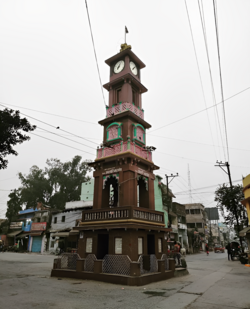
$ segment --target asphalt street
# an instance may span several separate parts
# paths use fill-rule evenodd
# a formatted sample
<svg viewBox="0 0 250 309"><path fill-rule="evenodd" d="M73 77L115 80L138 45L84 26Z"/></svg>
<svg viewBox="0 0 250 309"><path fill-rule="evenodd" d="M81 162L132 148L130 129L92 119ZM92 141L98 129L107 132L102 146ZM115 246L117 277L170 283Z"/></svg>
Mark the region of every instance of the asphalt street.
<svg viewBox="0 0 250 309"><path fill-rule="evenodd" d="M0 253L0 308L16 309L45 308L61 309L96 308L106 308L110 309L123 308L143 309L154 308L161 309L165 308L178 309L184 308L193 309L216 309L250 308L250 268L243 265L238 261L227 261L227 253L212 253L208 256L204 253L189 255L187 259L189 275L159 282L140 287L130 287L85 280L86 281L60 278L51 278L50 273L54 259L54 255L8 253Z"/></svg>

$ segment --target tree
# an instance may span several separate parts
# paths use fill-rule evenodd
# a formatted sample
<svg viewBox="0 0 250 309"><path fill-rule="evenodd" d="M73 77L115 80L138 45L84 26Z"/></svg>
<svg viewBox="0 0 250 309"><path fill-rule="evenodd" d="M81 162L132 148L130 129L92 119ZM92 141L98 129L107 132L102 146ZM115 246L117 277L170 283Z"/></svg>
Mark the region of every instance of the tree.
<svg viewBox="0 0 250 309"><path fill-rule="evenodd" d="M30 137L26 135L21 132L22 131L27 132L32 131L37 127L31 125L26 118L20 118L20 111L15 111L11 109L5 109L0 111L0 133L1 131L0 138L0 169L4 169L7 168L8 160L4 159L7 155L13 154L11 155L19 155L13 148L14 145L20 144L30 139Z"/></svg>
<svg viewBox="0 0 250 309"><path fill-rule="evenodd" d="M81 186L82 183L87 181L90 179L86 174L92 169L87 165L88 161L80 161L83 159L79 156L75 156L72 160L64 163L57 159L53 159L47 160L45 169L43 170L36 166L32 166L28 175L25 175L19 172L19 178L21 181L21 186L16 191L19 195L19 205L25 208L35 208L38 201L57 209L64 209L65 203L71 201L75 201L80 200ZM10 199L8 203L13 206L16 201L16 197L13 195L9 195Z"/></svg>
<svg viewBox="0 0 250 309"><path fill-rule="evenodd" d="M232 186L232 188L229 187L225 184L221 185L223 186L219 186L215 192L215 200L224 219L226 224L230 226L232 226L236 225L236 214L238 217L239 225L244 225L246 221L247 217L246 208L240 202L244 199L243 188L241 185Z"/></svg>
<svg viewBox="0 0 250 309"><path fill-rule="evenodd" d="M15 221L16 217L18 213L18 212L22 210L21 206L20 197L20 191L15 189L9 195L10 200L7 203L7 209L6 216L8 220L8 227L12 221Z"/></svg>

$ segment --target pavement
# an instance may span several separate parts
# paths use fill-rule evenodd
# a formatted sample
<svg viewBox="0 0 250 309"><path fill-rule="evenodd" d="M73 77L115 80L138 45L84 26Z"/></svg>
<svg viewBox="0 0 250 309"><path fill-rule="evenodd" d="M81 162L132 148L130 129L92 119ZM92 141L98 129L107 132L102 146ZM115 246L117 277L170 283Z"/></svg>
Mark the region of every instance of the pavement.
<svg viewBox="0 0 250 309"><path fill-rule="evenodd" d="M238 261L227 261L227 253L210 253L209 257L204 253L186 256L188 267L189 275L159 282L140 287L130 287L87 280L81 280L58 278L51 278L50 273L55 255L30 254L6 252L0 254L0 308L17 309L43 308L64 309L77 309L82 308L86 309L101 308L114 309L118 308L131 309L145 309L154 308L161 309L165 308L178 309L186 308L191 309L230 309L239 308L243 309L250 308L250 268L243 265Z"/></svg>

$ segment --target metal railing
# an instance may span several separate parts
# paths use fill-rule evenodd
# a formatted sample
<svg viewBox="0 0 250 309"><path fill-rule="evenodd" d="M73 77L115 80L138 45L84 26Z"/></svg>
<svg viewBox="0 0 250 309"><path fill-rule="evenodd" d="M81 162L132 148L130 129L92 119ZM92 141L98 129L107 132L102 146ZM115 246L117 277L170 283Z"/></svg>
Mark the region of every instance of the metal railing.
<svg viewBox="0 0 250 309"><path fill-rule="evenodd" d="M161 260L165 260L165 270L169 270L169 260L166 254L163 254L161 258Z"/></svg>
<svg viewBox="0 0 250 309"><path fill-rule="evenodd" d="M158 261L155 255L154 254L152 255L140 255L138 259L138 261L140 264L140 273L143 274L149 273L158 272Z"/></svg>
<svg viewBox="0 0 250 309"><path fill-rule="evenodd" d="M77 260L80 259L80 258L79 254L75 253L63 253L60 259L61 263L60 264L61 269L67 269L76 270L76 268Z"/></svg>
<svg viewBox="0 0 250 309"><path fill-rule="evenodd" d="M132 262L128 255L105 255L103 259L103 273L125 275L129 276L130 274L130 263Z"/></svg>
<svg viewBox="0 0 250 309"><path fill-rule="evenodd" d="M84 271L93 272L94 272L94 261L97 260L96 256L94 254L91 254L87 255L87 256L85 260L84 267Z"/></svg>

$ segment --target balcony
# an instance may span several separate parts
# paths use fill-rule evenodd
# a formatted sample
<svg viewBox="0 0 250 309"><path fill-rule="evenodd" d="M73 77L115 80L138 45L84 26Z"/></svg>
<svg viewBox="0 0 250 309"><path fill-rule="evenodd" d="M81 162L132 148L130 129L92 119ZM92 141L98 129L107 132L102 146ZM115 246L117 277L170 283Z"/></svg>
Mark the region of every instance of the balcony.
<svg viewBox="0 0 250 309"><path fill-rule="evenodd" d="M79 226L83 226L89 222L94 224L98 221L102 223L102 225L106 221L114 221L114 224L118 220L126 220L133 219L137 221L143 221L140 223L152 223L156 225L158 224L162 226L165 226L164 219L164 214L161 212L150 210L141 209L137 207L126 206L128 207L119 207L107 209L99 210L92 210L83 212L82 222Z"/></svg>
<svg viewBox="0 0 250 309"><path fill-rule="evenodd" d="M107 157L123 153L128 151L133 153L147 160L152 162L152 152L145 150L141 147L132 142L128 141L126 142L122 142L118 144L113 145L110 147L105 147L97 149L97 159L101 159Z"/></svg>
<svg viewBox="0 0 250 309"><path fill-rule="evenodd" d="M144 120L144 110L139 108L140 107L135 106L134 103L130 103L126 102L124 103L119 103L109 108L108 106L106 109L106 118L113 116L128 110L132 112L142 119Z"/></svg>

